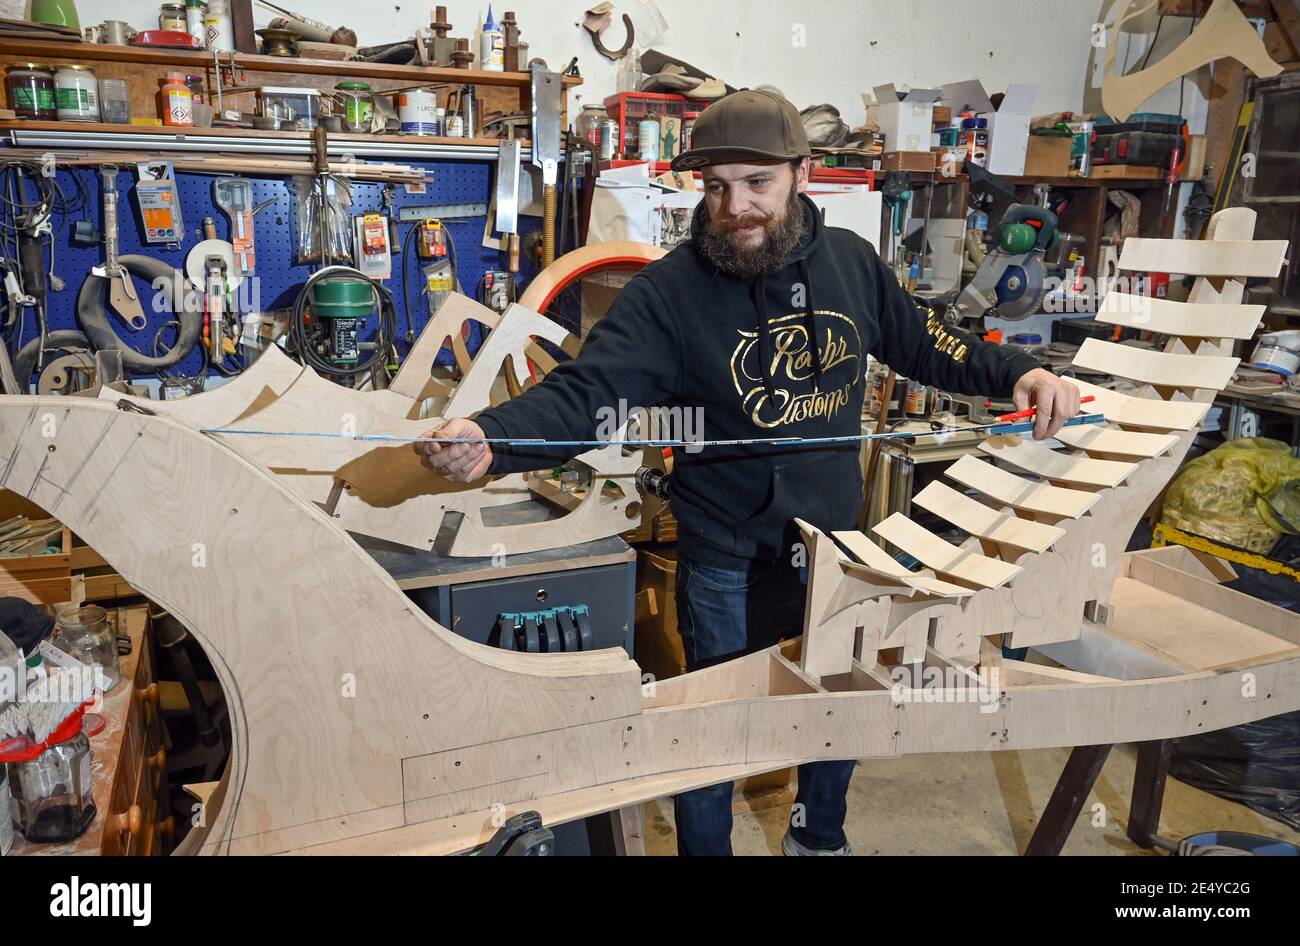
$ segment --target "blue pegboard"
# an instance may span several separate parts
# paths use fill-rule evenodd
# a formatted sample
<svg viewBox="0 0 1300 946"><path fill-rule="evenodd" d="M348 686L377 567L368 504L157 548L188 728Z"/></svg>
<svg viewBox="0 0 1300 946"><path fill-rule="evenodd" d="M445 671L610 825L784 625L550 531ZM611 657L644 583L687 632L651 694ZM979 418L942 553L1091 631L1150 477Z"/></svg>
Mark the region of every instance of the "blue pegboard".
<svg viewBox="0 0 1300 946"><path fill-rule="evenodd" d="M312 270L310 265L293 265L297 227L292 186L288 179L251 176L254 206L269 199L275 200L255 217L256 267L260 309L288 308ZM120 194L119 254L147 254L182 270L186 254L202 238L202 219L212 216L220 239L230 239L230 221L213 200L214 175L176 172L187 238L178 246L144 243L138 203L134 193L135 169L120 169L116 183ZM489 202L493 185L492 162L488 161L402 162L433 173L425 194L408 194L400 184L394 194L396 207ZM48 318L51 330L77 329L76 297L90 268L103 262L103 247L79 248L69 242L72 220L65 223L56 215L54 225L58 234L53 271L66 283L63 291L49 293ZM404 253L393 258L393 278L386 283L393 294L398 316L398 353L403 358L408 350L405 271L411 276L411 328L417 336L428 320L427 302L418 292L424 283L415 258L403 266L412 250L413 224L399 224ZM486 270L505 269L502 254L482 246L484 216L444 220L454 240L462 289L471 297ZM58 171L58 182L68 195L76 190L71 174L80 174L90 197L90 208L73 218L89 217L98 229L102 223L101 177L95 168ZM156 312L146 303L147 326L134 333L119 319L110 320L124 344L147 354L158 329L171 318L170 310ZM382 183L353 181L352 214L384 210ZM201 367L201 355L197 349L170 371L194 375ZM521 217L521 238L541 225L537 218ZM29 312L22 341L35 337L35 319ZM518 279L521 287L535 274L525 261ZM376 318L369 318L363 340L374 338ZM477 330L467 342L472 353L480 342ZM165 345L173 339L170 332L162 338Z"/></svg>

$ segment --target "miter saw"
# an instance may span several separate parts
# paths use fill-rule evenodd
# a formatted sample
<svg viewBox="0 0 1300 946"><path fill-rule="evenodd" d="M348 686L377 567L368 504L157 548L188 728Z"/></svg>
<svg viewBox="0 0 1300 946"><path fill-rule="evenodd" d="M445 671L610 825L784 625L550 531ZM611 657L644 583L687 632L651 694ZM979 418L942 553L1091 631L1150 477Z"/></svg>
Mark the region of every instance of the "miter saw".
<svg viewBox="0 0 1300 946"><path fill-rule="evenodd" d="M1023 320L1038 310L1045 294L1046 253L1058 243L1057 217L1051 210L1025 204L1014 204L1008 208L994 234L994 243L970 281L946 310L944 320L955 326L965 319L977 319L989 313L1003 320Z"/></svg>

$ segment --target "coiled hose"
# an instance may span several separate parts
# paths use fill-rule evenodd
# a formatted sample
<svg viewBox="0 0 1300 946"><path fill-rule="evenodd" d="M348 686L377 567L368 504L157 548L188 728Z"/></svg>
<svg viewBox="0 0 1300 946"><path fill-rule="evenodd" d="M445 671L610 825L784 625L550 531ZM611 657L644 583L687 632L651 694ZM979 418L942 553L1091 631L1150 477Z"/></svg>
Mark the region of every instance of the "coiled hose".
<svg viewBox="0 0 1300 946"><path fill-rule="evenodd" d="M156 291L169 292L172 312L180 324L176 344L161 356L146 355L127 346L112 327L106 301L107 277L88 275L82 285L77 300L78 319L94 350L121 350L124 368L139 371L155 371L175 365L188 355L199 341L202 330L202 306L183 273L165 262L143 255L125 255L118 258L119 263L132 275L148 283Z"/></svg>

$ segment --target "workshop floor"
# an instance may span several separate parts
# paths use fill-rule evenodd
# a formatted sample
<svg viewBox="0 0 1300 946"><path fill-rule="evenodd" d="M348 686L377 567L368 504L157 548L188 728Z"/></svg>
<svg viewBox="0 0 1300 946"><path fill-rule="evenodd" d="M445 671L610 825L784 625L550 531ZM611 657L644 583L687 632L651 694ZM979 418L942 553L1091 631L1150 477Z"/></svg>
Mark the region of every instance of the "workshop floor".
<svg viewBox="0 0 1300 946"><path fill-rule="evenodd" d="M1068 756L1068 749L907 756L891 760L872 760L859 763L850 786L846 832L855 855L1019 854L1025 847ZM1125 829L1136 756L1133 746L1119 746L1113 750L1063 851L1068 855L1121 855L1148 854L1125 837ZM1200 791L1171 778L1167 782L1159 834L1175 840L1206 830L1235 830L1274 837L1300 844L1300 834L1243 806ZM736 855L778 855L790 808L784 806L736 816L732 844ZM671 856L677 852L671 798L646 805L646 854ZM1099 802L1104 808L1100 817L1092 811Z"/></svg>

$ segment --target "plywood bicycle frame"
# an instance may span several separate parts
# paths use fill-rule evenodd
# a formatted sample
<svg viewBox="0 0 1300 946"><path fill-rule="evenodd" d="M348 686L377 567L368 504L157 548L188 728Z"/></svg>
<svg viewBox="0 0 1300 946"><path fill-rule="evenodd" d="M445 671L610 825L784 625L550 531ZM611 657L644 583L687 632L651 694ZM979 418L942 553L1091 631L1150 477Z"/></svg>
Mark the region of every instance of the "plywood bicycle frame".
<svg viewBox="0 0 1300 946"><path fill-rule="evenodd" d="M982 566L974 583L960 555L946 550L939 574L909 571L848 535L855 562L828 537L807 527L810 582L803 639L668 681L647 682L623 650L534 655L503 651L460 638L421 613L333 519L223 441L178 418L140 413L88 398L0 397L0 484L40 505L84 537L128 581L184 622L209 655L229 701L234 745L226 774L203 829L192 830L184 849L212 853L439 853L465 850L491 835L503 814L532 808L559 822L692 788L813 760L1083 745L1167 738L1243 723L1300 708L1300 632L1295 615L1218 587L1220 576L1181 548L1122 555L1132 524L1178 464L1194 430L1178 430L1178 444L1162 456L1133 458L1134 472L1077 516L1057 516L1050 548L1016 555L1008 585ZM983 639L1010 631L1013 643L1037 643L1072 669L1052 669L1000 659ZM1186 415L1151 393L1125 408L1149 430ZM899 683L900 659L956 679L933 690ZM1238 303L1240 281L1198 285L1194 301ZM966 548L992 562L1015 554L974 537ZM894 534L932 557L913 535Z"/></svg>

